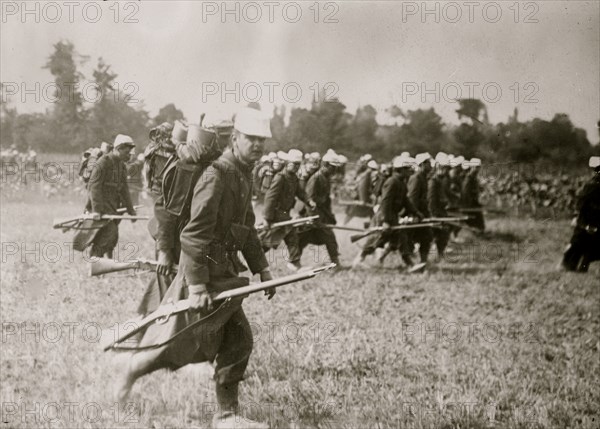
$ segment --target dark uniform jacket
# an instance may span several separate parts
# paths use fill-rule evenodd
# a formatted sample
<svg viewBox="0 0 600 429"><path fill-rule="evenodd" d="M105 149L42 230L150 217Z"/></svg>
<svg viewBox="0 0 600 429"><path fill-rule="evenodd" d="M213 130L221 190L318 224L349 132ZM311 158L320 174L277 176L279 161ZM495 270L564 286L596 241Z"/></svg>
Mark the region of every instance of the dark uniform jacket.
<svg viewBox="0 0 600 429"><path fill-rule="evenodd" d="M578 195L577 208L579 212L578 219L578 224L582 226L586 226L588 225L600 228L600 174L596 174L581 190Z"/></svg>
<svg viewBox="0 0 600 429"><path fill-rule="evenodd" d="M294 206L296 197L303 202L307 203L303 189L299 185L299 179L295 173L291 173L286 170L283 170L276 174L265 196L264 203L264 219L272 223L291 219L290 211Z"/></svg>
<svg viewBox="0 0 600 429"><path fill-rule="evenodd" d="M383 217L383 221L391 225L397 225L399 221L399 213L403 210L408 214L416 214L417 211L408 198L408 193L406 185L400 174L395 171L385 182L382 189L382 194L380 208L379 210Z"/></svg>
<svg viewBox="0 0 600 429"><path fill-rule="evenodd" d="M470 172L464 178L462 183L461 198L462 206L468 208L480 207L479 198L479 184L478 179L476 175Z"/></svg>
<svg viewBox="0 0 600 429"><path fill-rule="evenodd" d="M357 180L357 188L358 198L361 202L369 204L371 203L372 187L372 173L370 169L368 169L358 175Z"/></svg>
<svg viewBox="0 0 600 429"><path fill-rule="evenodd" d="M108 155L102 156L95 166L92 175L88 184L90 202L92 211L102 214L117 214L117 208L125 207L130 214L134 212L129 192L127 181L127 171L125 163L114 153L109 153Z"/></svg>
<svg viewBox="0 0 600 429"><path fill-rule="evenodd" d="M430 215L434 217L443 217L447 215L446 208L448 204L444 187L444 176L441 177L434 174L431 177L428 182L427 193L427 202Z"/></svg>
<svg viewBox="0 0 600 429"><path fill-rule="evenodd" d="M208 284L208 291L212 292L209 282L217 279L237 276L239 269L236 252L240 250L253 273L257 273L268 267L255 227L255 216L251 205L252 183L252 166L245 165L235 157L231 151L227 151L204 172L194 187L190 220L181 233L181 247L180 266L188 284Z"/></svg>
<svg viewBox="0 0 600 429"><path fill-rule="evenodd" d="M427 177L425 171L421 170L410 176L408 183L408 196L413 206L424 215L428 216L429 214L427 198Z"/></svg>
<svg viewBox="0 0 600 429"><path fill-rule="evenodd" d="M314 201L316 206L315 214L320 216L319 219L319 223L330 224L335 224L336 222L335 216L332 211L331 192L331 185L330 178L326 172L321 168L310 177L306 186L306 197Z"/></svg>

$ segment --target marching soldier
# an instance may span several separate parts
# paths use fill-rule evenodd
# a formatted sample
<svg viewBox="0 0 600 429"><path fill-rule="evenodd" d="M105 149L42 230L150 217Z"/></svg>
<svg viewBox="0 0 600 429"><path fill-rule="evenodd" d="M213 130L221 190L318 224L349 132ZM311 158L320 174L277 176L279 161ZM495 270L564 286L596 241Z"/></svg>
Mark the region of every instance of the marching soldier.
<svg viewBox="0 0 600 429"><path fill-rule="evenodd" d="M569 271L587 272L590 263L596 260L600 260L600 157L594 156L589 159L589 166L594 169L594 175L588 183L586 183L579 193L577 203L578 215L575 221L575 228L571 239L570 244L564 254L562 264L563 268Z"/></svg>
<svg viewBox="0 0 600 429"><path fill-rule="evenodd" d="M144 162L144 155L140 154L136 156L135 150L132 150L130 154L130 158L126 165L127 169L127 178L130 195L133 205L139 205L139 196L142 191L143 187L142 178L142 173Z"/></svg>
<svg viewBox="0 0 600 429"><path fill-rule="evenodd" d="M265 139L271 137L270 120L263 112L244 107L235 118L230 151L226 152L205 171L194 187L190 219L181 234L181 255L178 275L163 300L189 299L191 309L206 318L212 309L211 294L222 288L230 289L237 282L240 262L236 252L241 251L251 271L260 274L261 281L271 281L272 277L254 225L255 219L251 203L252 191L252 167L262 154ZM117 387L119 399L124 400L138 377L161 368L177 369L189 363L215 362L216 399L220 408L213 421L213 428L262 428L267 426L238 417L238 386L244 375L253 346L252 331L239 301L225 310L219 309L213 321L215 331L208 336L192 332L178 341L173 341L159 348L133 354L126 374ZM140 348L157 339L146 333L140 342ZM275 290L266 293L272 298ZM193 320L197 317L187 316Z"/></svg>
<svg viewBox="0 0 600 429"><path fill-rule="evenodd" d="M368 255L374 253L376 249L383 248L383 253L379 257L380 264L391 251L400 250L402 259L412 273L424 267L423 263L415 265L412 260L412 252L411 245L406 232L389 230L390 228L399 224L399 214L412 214L418 217L423 217L409 200L406 181L412 170L415 160L409 157L399 156L393 159L391 176L386 180L382 188L381 204L373 219L373 226L381 226L385 229L381 234L371 236L368 241L353 262L353 267L359 267Z"/></svg>
<svg viewBox="0 0 600 429"><path fill-rule="evenodd" d="M469 161L462 162L462 169L467 171L463 179L461 191L461 201L463 208L472 209L478 209L482 207L479 201L479 184L478 175L481 164L481 160L477 158L473 158ZM483 233L485 229L485 224L483 214L481 211L476 211L472 212L469 212L469 219L466 224L480 230Z"/></svg>
<svg viewBox="0 0 600 429"><path fill-rule="evenodd" d="M151 197L154 202L158 199L162 192L162 174L168 160L174 155L175 151L176 145L185 142L187 131L185 125L178 121L175 121L175 127L166 122L152 129L149 134L150 139L150 143L146 148L144 152L144 177L147 188Z"/></svg>
<svg viewBox="0 0 600 429"><path fill-rule="evenodd" d="M320 167L321 157L318 152L313 152L313 153L305 155L305 162L301 166L298 172L299 186L304 190L309 179Z"/></svg>
<svg viewBox="0 0 600 429"><path fill-rule="evenodd" d="M435 165L434 170L430 176L427 188L427 201L429 214L434 217L444 217L448 216L446 209L448 203L444 186L444 181L447 176L447 171L449 159L445 153L441 152L435 156ZM433 235L436 245L439 258L442 258L450 237L450 227L442 225L440 228L433 229Z"/></svg>
<svg viewBox="0 0 600 429"><path fill-rule="evenodd" d="M287 153L283 152L278 152L278 158L285 162L284 168L276 174L270 187L266 193L264 201L264 222L265 228L259 236L264 250L276 249L282 240L285 241L289 254L288 268L294 272L301 268L300 262L301 254L297 230L293 226L271 229L271 224L278 222L286 221L291 219L291 211L295 204L296 198L310 207L315 208L314 202L307 200L303 189L300 188L297 173L303 158L300 150L292 149Z"/></svg>
<svg viewBox="0 0 600 429"><path fill-rule="evenodd" d="M309 210L315 215L319 215L319 220L310 227L299 233L299 239L300 249L303 250L308 244L325 245L330 258L333 263L337 264L338 269L341 268L339 257L339 250L337 241L332 229L321 225L324 224L336 224L336 219L332 210L331 191L331 178L337 168L342 167L342 161L337 154L330 149L322 158L321 167L309 179L306 186L306 198L314 202L316 208Z"/></svg>
<svg viewBox="0 0 600 429"><path fill-rule="evenodd" d="M432 170L431 161L431 155L427 153L416 154L415 160L417 165L417 171L408 179L408 197L414 208L421 213L421 217L429 217L428 199L427 201L428 193L427 189L428 181L428 176ZM433 238L433 234L431 228L420 228L414 230L409 234L413 242L419 243L419 249L420 259L422 263L426 263Z"/></svg>
<svg viewBox="0 0 600 429"><path fill-rule="evenodd" d="M119 134L115 138L113 151L106 155L102 156L95 166L93 173L88 183L89 199L92 214L95 220L99 220L102 214L118 214L117 209L125 207L129 215L135 215L129 192L127 181L127 174L125 162L129 159L131 150L135 147L132 139L128 136ZM118 221L109 221L96 233L92 243L91 256L105 256L112 258L113 250L118 241Z"/></svg>

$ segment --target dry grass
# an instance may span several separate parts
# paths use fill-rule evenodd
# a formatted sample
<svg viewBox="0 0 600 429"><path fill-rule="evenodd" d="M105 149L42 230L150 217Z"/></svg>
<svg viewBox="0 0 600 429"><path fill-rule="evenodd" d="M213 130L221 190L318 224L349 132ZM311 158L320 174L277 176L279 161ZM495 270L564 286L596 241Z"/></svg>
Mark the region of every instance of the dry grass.
<svg viewBox="0 0 600 429"><path fill-rule="evenodd" d="M399 257L392 255L381 270L375 266L361 271L346 271L280 289L272 302L256 294L243 305L255 331L255 347L240 396L248 414L268 422L274 427L367 428L482 428L486 427L599 428L599 263L586 276L557 272L554 268L571 233L567 222L535 222L524 219L490 220L491 238L478 240L457 247L427 273L410 276L397 272ZM71 256L68 243L72 236L51 229L51 219L79 212L82 202L65 200L43 201L37 197L20 201L1 201L2 272L1 304L3 328L1 366L1 394L3 427L208 427L215 399L207 366L187 367L173 374L162 370L140 380L133 390L131 409L116 409L110 397L114 355L101 352L96 327L108 327L133 315L149 275L87 278L87 264L79 253ZM152 245L143 224L121 226L121 258L152 256ZM338 235L344 262L349 265L356 251L345 232ZM324 259L324 250L309 249L302 262ZM274 260L275 275L286 274L280 252Z"/></svg>

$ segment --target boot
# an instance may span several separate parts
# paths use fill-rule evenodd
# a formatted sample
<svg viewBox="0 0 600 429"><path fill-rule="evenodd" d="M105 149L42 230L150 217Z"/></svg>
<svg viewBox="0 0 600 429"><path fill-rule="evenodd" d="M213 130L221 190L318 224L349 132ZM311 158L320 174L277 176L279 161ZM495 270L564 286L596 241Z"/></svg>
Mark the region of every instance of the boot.
<svg viewBox="0 0 600 429"><path fill-rule="evenodd" d="M268 425L251 420L239 414L238 389L239 385L238 382L224 385L216 384L216 394L219 407L219 412L214 415L212 425L213 429L268 429Z"/></svg>
<svg viewBox="0 0 600 429"><path fill-rule="evenodd" d="M365 266L364 265L365 256L364 256L361 251L354 259L352 263L352 269L357 269Z"/></svg>

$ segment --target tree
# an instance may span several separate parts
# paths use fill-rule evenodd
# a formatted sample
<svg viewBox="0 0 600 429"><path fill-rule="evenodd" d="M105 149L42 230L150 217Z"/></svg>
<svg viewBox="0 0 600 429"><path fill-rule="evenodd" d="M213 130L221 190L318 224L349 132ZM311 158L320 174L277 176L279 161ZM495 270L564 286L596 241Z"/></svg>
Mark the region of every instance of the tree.
<svg viewBox="0 0 600 429"><path fill-rule="evenodd" d="M182 111L176 108L176 107L173 103L169 103L161 108L158 113L153 119L154 126L156 126L166 122L173 124L176 120L185 121L185 117Z"/></svg>

